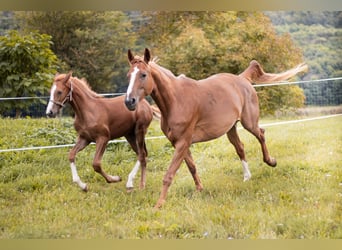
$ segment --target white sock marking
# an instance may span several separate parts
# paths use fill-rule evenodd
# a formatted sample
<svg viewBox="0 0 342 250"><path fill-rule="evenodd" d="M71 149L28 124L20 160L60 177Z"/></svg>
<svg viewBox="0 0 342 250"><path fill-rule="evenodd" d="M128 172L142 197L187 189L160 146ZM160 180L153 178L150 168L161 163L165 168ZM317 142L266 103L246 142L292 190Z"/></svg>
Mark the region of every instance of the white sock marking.
<svg viewBox="0 0 342 250"><path fill-rule="evenodd" d="M54 83L51 89L50 97L50 101L49 102L46 110L46 114L49 114L53 107L53 104L55 104L51 101L54 101L54 93L57 87Z"/></svg>
<svg viewBox="0 0 342 250"><path fill-rule="evenodd" d="M244 181L247 181L251 178L251 174L249 169L248 164L246 161L242 160L242 164L244 176Z"/></svg>
<svg viewBox="0 0 342 250"><path fill-rule="evenodd" d="M136 65L131 75L130 81L129 84L126 95L126 98L128 98L131 93L133 89L134 84L136 76L139 71L139 70Z"/></svg>
<svg viewBox="0 0 342 250"><path fill-rule="evenodd" d="M82 190L85 190L87 187L87 185L81 181L79 176L78 175L75 163L73 161L70 165L72 173L72 176L73 182L77 183Z"/></svg>
<svg viewBox="0 0 342 250"><path fill-rule="evenodd" d="M140 167L140 161L138 160L135 165L131 172L130 173L128 177L128 180L126 184L126 188L133 188L133 180L135 177Z"/></svg>

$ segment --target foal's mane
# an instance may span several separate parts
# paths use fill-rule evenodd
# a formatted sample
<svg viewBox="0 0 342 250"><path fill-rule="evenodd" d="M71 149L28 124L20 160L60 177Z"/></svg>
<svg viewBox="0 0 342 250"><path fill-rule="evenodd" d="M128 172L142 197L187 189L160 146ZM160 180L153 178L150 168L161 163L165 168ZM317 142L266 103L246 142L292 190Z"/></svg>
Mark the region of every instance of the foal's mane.
<svg viewBox="0 0 342 250"><path fill-rule="evenodd" d="M91 96L97 98L101 98L103 97L93 91L88 83L85 78L80 79L76 77L71 77L71 80L72 84L77 84L83 91L87 93Z"/></svg>

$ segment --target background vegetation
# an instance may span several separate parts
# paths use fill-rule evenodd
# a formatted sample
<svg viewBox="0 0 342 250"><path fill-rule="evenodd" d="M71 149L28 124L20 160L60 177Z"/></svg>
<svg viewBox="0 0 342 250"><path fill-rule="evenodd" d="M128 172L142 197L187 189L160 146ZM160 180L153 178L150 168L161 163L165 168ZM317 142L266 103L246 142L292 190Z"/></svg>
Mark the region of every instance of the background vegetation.
<svg viewBox="0 0 342 250"><path fill-rule="evenodd" d="M225 137L192 146L192 152L205 188L201 193L196 192L190 175L184 166L179 170L170 191L166 205L159 211L151 210L159 195L163 176L174 152L167 139L148 140L149 158L146 190L126 193L125 182L109 185L91 167L95 147L90 146L79 154L77 160L79 175L90 187L89 193L83 193L72 181L68 159L68 148L36 150L0 153L0 238L62 238L197 239L342 239L341 179L342 139L341 116L323 120L267 128L267 139L270 152L279 161L276 168L267 167L263 162L260 147L255 138L244 130L240 131L252 173L252 180L243 183L241 164L234 150ZM127 84L126 74L127 68L126 49L130 48L140 54L145 46L151 48L154 55L160 57L160 64L174 71L198 78L222 71L237 73L245 68L251 59L258 59L268 71L282 71L304 60L311 68L305 79L341 76L341 60L339 56L341 47L341 12L284 12L280 13L236 12L81 12L0 12L1 41L10 40L11 46L1 46L1 51L15 51L8 57L15 59L13 65L20 65L20 61L45 66L26 70L26 74L20 70L34 65L24 65L18 69L3 66L0 84L1 97L17 95L47 95L50 79L56 71L73 71L78 77L86 77L95 91L125 91ZM76 136L71 118L49 119L14 119L1 117L0 122L0 149L75 143ZM303 105L303 90L298 87L258 89L264 114ZM103 160L103 167L108 173L120 175L125 181L135 162L135 156L126 143L110 144ZM321 89L320 98L327 99L328 94L339 95L341 88L333 87ZM161 135L158 122L154 121L147 136ZM300 110L301 114L317 113L317 108ZM32 51L22 56L13 53L24 49ZM22 114L29 107L30 103L19 107ZM9 58L2 58L2 66L9 62ZM23 48L18 41L28 42ZM270 118L260 123L274 122ZM321 108L319 112L330 112ZM280 119L291 119L282 115ZM340 113L340 107L333 107ZM309 96L304 85L304 93ZM12 103L9 108L16 108Z"/></svg>
<svg viewBox="0 0 342 250"><path fill-rule="evenodd" d="M253 178L248 182L243 182L241 164L233 147L224 136L214 141L192 145L192 152L203 184L205 189L200 193L196 191L192 178L184 165L178 171L170 190L166 205L159 211L153 211L153 207L159 195L163 176L174 151L166 139L148 140L149 157L146 190L127 193L125 189L125 181L128 175L135 162L135 155L126 143L112 144L108 147L103 160L103 167L110 174L120 175L124 181L116 184L106 184L102 177L93 171L91 164L95 150L93 145L78 154L77 163L79 174L83 181L87 182L90 189L87 193L82 192L77 185L72 183L71 172L67 158L69 148L0 153L0 238L56 238L101 239L105 238L146 239L336 239L342 238L342 194L341 189L342 171L341 167L342 149L341 116L330 119L271 127L267 128L267 137L270 153L277 158L278 164L277 168L270 168L263 163L259 144L253 136L243 130L239 132L245 147ZM70 118L51 120L45 119L0 119L0 148L46 145L60 143L74 143L75 135ZM158 122L154 121L148 135L161 135ZM273 122L264 120L260 123ZM139 180L139 173L134 184Z"/></svg>
<svg viewBox="0 0 342 250"><path fill-rule="evenodd" d="M338 77L342 77L342 59L340 55L342 54L342 11L330 12L314 12L310 11L304 12L298 12L292 11L288 12L280 11L278 12L265 12L271 19L278 34L290 34L295 44L301 48L305 59L310 69L308 73L303 76L304 80L320 79L325 78ZM340 84L319 85L307 83L302 86L304 90L306 98L307 105L328 105L341 104L342 93ZM336 98L332 98L331 93L335 93ZM316 93L320 94L318 97Z"/></svg>
<svg viewBox="0 0 342 250"><path fill-rule="evenodd" d="M306 79L340 76L341 59L335 56L341 49L341 41L340 12L320 12L316 13L300 12L147 12L133 11L129 12L113 11L99 12L83 11L63 12L52 12L0 12L0 31L4 36L8 30L17 29L24 35L34 31L51 36L51 49L60 61L58 71L73 71L76 76L87 78L93 89L98 92L122 92L126 90L127 84L126 74L127 66L126 52L129 47L139 54L145 46L151 48L154 56L158 56L162 65L170 69L176 74L184 73L191 77L198 79L220 72L241 73L252 59L260 61L266 71L275 72L281 71L293 66L300 62L305 61L309 63L310 71ZM260 89L261 107L263 114L273 113L278 109L296 108L302 106L305 100L303 90L296 86L279 88L269 93L267 89ZM305 95L310 97L307 103L312 104L313 97L306 90ZM335 87L326 93L335 93ZM274 20L287 20L276 24ZM302 16L305 21L298 21ZM46 94L49 88L45 88Z"/></svg>
<svg viewBox="0 0 342 250"><path fill-rule="evenodd" d="M20 35L17 31L13 30L8 33L8 36L0 36L0 97L34 96L43 94L51 85L52 80L57 67L57 58L50 48L51 37L45 34L40 34L36 32L32 32L26 35ZM16 100L1 103L0 110L1 114L7 110L15 109L16 117L18 117L27 105L25 102L19 102ZM39 102L41 100L37 99L33 101Z"/></svg>

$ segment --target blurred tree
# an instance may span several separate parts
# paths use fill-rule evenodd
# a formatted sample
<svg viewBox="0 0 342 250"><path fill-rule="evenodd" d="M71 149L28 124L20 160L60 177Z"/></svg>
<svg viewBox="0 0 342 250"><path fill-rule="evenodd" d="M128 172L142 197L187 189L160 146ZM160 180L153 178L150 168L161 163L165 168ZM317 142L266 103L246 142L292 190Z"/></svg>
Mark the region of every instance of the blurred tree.
<svg viewBox="0 0 342 250"><path fill-rule="evenodd" d="M304 77L305 80L316 79L321 79L342 76L342 60L340 56L342 53L342 11L321 11L317 12L303 11L279 11L275 12L265 12L271 18L272 22L275 26L276 31L280 34L290 34L295 43L303 49L303 55L309 66L310 70ZM336 84L330 83L328 87L333 89L326 90L327 85L323 84L306 84L302 85L307 98L306 103L312 105L340 105L342 99L340 83Z"/></svg>
<svg viewBox="0 0 342 250"><path fill-rule="evenodd" d="M134 43L134 36L130 32L131 25L127 17L123 12L115 11L97 12L91 11L54 11L50 12L17 12L16 15L20 21L20 27L26 31L38 30L39 32L51 35L53 43L52 49L63 63L60 71L67 71L72 70L76 76L85 77L95 91L100 92L114 91L122 84L126 85L126 78L127 64L126 53L127 49L132 47Z"/></svg>
<svg viewBox="0 0 342 250"><path fill-rule="evenodd" d="M19 28L17 24L15 22L13 16L13 12L11 11L0 11L0 35L5 35L6 31L8 30L17 29Z"/></svg>
<svg viewBox="0 0 342 250"><path fill-rule="evenodd" d="M58 60L55 54L50 49L51 44L50 36L33 32L26 35L21 35L16 31L10 31L6 36L0 36L0 97L6 97L29 96L34 96L46 93L50 86L54 75L56 72ZM16 117L17 117L34 102L38 102L42 100L37 99L29 102L7 101L1 104L0 109L1 115L3 112L14 108L16 111Z"/></svg>
<svg viewBox="0 0 342 250"><path fill-rule="evenodd" d="M148 25L142 26L139 33L145 40L146 46L152 48L152 52L160 58L160 63L176 74L183 73L192 78L200 79L219 72L227 72L235 74L241 73L249 64L252 59L258 60L267 72L279 72L290 68L303 61L302 54L299 48L295 46L288 34L282 35L277 35L268 17L260 12L144 12L144 16L149 18ZM266 88L258 89L262 114L273 113L278 109L289 107L301 107L304 103L304 94L298 86L283 86L278 88Z"/></svg>

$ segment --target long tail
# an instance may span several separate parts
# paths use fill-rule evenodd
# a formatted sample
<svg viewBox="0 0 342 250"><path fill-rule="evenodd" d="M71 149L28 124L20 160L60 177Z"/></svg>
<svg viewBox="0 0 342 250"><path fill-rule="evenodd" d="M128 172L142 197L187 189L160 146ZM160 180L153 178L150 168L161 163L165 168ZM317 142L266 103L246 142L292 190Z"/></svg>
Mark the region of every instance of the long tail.
<svg viewBox="0 0 342 250"><path fill-rule="evenodd" d="M292 77L301 72L307 71L308 67L305 63L303 63L299 64L298 66L287 71L280 73L276 74L270 73L265 73L261 66L256 60L252 60L250 63L249 67L243 72L239 75L244 77L252 83L269 83L286 80Z"/></svg>
<svg viewBox="0 0 342 250"><path fill-rule="evenodd" d="M154 105L151 105L151 106L153 113L153 118L156 120L160 120L161 118L161 113L159 109L159 108Z"/></svg>

